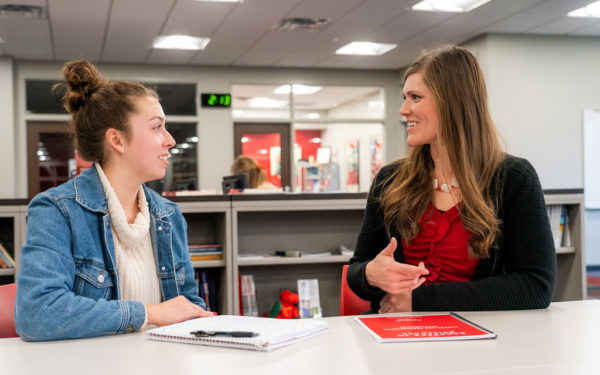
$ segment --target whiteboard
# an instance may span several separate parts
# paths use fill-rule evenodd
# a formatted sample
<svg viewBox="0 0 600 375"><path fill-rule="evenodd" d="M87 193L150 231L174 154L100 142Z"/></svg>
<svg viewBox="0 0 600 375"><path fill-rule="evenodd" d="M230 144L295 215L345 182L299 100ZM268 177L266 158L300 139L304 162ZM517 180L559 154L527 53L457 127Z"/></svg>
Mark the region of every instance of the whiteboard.
<svg viewBox="0 0 600 375"><path fill-rule="evenodd" d="M589 209L600 209L600 111L590 109L586 109L583 114L584 120L583 140L584 158L584 197L585 207Z"/></svg>

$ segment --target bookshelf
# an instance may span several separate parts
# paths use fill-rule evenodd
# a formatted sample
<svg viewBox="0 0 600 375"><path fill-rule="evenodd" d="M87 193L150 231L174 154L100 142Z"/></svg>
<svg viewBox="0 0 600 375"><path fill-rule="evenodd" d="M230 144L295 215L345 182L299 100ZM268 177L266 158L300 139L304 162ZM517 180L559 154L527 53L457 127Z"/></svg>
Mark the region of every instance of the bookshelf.
<svg viewBox="0 0 600 375"><path fill-rule="evenodd" d="M583 220L584 216L584 198L582 189L571 189L567 190L544 190L546 205L565 205L567 209L568 220L570 227L571 247L557 247L557 278L555 291L553 301L565 301L586 299L587 295L586 274L584 228Z"/></svg>
<svg viewBox="0 0 600 375"><path fill-rule="evenodd" d="M342 265L349 261L349 255L335 255L319 257L273 257L275 250L298 250L306 252L334 252L342 245L353 250L360 226L366 201L366 193L348 194L300 194L209 196L168 197L178 204L188 224L188 244L221 244L223 251L223 259L192 262L196 270L205 270L214 283L217 307L220 314L239 314L238 274L250 274L254 276L259 314L269 311L272 305L278 298L280 288L285 287L297 291L297 279L319 278L320 300L324 316L338 315ZM586 299L583 193L581 189L571 190L548 190L544 192L547 205L566 205L569 218L572 246L557 248L558 273L554 301ZM20 249L25 240L25 224L27 200L0 200L0 239L10 250L18 263ZM15 270L0 270L0 284L14 282Z"/></svg>
<svg viewBox="0 0 600 375"><path fill-rule="evenodd" d="M274 302L278 300L281 287L297 292L297 279L319 279L320 301L324 316L338 316L342 265L348 262L350 255L336 255L341 245L353 249L361 223L366 200L366 194L329 194L301 195L253 196L232 196L232 242L233 246L232 263L234 281L242 274L253 274L257 296L257 305L259 315L270 310ZM316 253L331 252L335 255L312 257L285 257L273 256L276 250ZM238 296L238 283L233 281L233 295ZM239 312L239 300L234 297L234 312Z"/></svg>
<svg viewBox="0 0 600 375"><path fill-rule="evenodd" d="M27 200L14 199L8 200L0 200L0 241L15 261L15 268L0 269L0 284L6 284L15 282L18 269L20 250L24 242L25 236L25 221L27 205Z"/></svg>
<svg viewBox="0 0 600 375"><path fill-rule="evenodd" d="M193 261L192 264L196 272L206 271L211 286L211 291L214 295L218 313L223 314L230 313L233 308L233 295L230 288L232 278L231 261L231 213L229 197L224 196L211 196L209 197L171 197L179 206L187 222L188 245L217 244L221 245L224 259L216 260Z"/></svg>

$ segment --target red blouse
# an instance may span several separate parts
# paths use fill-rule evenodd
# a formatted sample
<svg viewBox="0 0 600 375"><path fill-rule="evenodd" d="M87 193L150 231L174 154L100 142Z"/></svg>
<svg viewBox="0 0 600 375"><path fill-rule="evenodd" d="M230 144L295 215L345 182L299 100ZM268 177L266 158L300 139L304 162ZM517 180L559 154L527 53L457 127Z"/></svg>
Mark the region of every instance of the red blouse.
<svg viewBox="0 0 600 375"><path fill-rule="evenodd" d="M468 242L471 234L464 228L457 206L455 206L443 213L430 204L421 218L422 231L408 245L402 238L402 244L406 263L416 265L422 261L429 272L424 284L458 281L467 281L471 280L479 261L479 258L470 258L468 254Z"/></svg>

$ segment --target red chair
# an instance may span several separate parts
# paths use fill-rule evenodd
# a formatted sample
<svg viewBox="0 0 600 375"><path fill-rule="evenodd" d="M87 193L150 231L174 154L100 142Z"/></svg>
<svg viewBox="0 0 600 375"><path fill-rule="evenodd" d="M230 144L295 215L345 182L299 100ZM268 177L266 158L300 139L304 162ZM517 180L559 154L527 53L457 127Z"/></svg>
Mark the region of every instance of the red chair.
<svg viewBox="0 0 600 375"><path fill-rule="evenodd" d="M13 284L0 285L0 338L18 337L15 326L14 317L14 311L16 292L16 283L11 283Z"/></svg>
<svg viewBox="0 0 600 375"><path fill-rule="evenodd" d="M367 301L362 299L355 294L349 287L347 283L347 275L348 265L344 265L342 273L341 289L340 300L340 316L353 315L358 315L362 314L370 309L370 303Z"/></svg>

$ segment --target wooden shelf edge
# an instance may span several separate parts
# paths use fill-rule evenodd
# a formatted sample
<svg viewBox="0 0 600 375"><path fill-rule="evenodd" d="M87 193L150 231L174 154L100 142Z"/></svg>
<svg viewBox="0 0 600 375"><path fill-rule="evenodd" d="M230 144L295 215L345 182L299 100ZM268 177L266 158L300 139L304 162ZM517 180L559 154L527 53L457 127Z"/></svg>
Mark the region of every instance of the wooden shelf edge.
<svg viewBox="0 0 600 375"><path fill-rule="evenodd" d="M575 253L575 247L558 247L560 248L556 248L556 253L559 254L571 254Z"/></svg>
<svg viewBox="0 0 600 375"><path fill-rule="evenodd" d="M339 263L347 263L352 256L340 255L332 255L334 256L318 257L279 257L273 256L257 259L250 259L238 258L238 266L252 266L275 265L286 265L309 264Z"/></svg>
<svg viewBox="0 0 600 375"><path fill-rule="evenodd" d="M204 261L192 261L192 266L195 268L210 268L225 267L225 260L206 260Z"/></svg>
<svg viewBox="0 0 600 375"><path fill-rule="evenodd" d="M9 268L3 269L5 268L1 269L0 270L0 276L13 276L15 273L15 269L13 268Z"/></svg>

